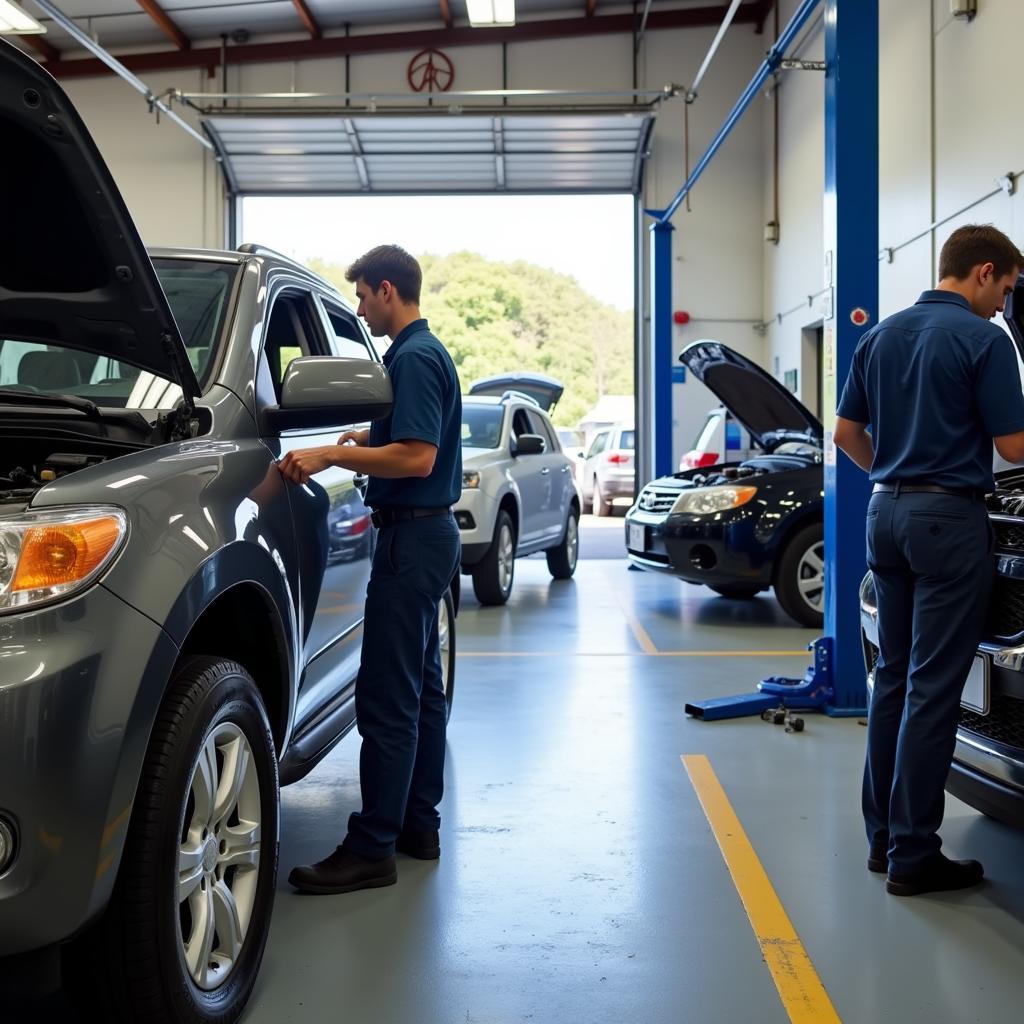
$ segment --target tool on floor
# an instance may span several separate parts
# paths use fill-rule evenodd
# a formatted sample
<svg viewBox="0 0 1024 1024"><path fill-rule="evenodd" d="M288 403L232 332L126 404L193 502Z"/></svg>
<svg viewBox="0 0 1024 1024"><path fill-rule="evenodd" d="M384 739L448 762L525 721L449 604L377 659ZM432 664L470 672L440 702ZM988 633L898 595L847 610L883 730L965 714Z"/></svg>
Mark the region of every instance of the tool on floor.
<svg viewBox="0 0 1024 1024"><path fill-rule="evenodd" d="M765 721L777 725L784 725L786 733L803 732L805 724L803 719L793 714L783 704L773 709L767 709L761 712L761 718Z"/></svg>
<svg viewBox="0 0 1024 1024"><path fill-rule="evenodd" d="M834 693L831 682L832 637L820 637L807 647L814 653L814 663L809 667L802 679L773 676L761 680L757 685L757 692L685 704L685 713L695 718L708 721L756 715L779 706L788 709L811 710L824 710Z"/></svg>

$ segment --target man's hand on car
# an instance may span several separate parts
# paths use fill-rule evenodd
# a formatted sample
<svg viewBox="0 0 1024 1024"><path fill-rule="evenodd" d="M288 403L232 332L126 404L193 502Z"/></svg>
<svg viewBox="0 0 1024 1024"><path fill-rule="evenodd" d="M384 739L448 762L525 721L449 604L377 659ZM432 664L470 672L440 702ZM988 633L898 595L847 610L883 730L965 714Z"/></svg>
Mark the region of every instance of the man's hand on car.
<svg viewBox="0 0 1024 1024"><path fill-rule="evenodd" d="M358 431L351 430L344 433L340 436L337 442L339 446L344 445L350 442L357 446L363 447L368 444L369 436L369 430L364 430Z"/></svg>
<svg viewBox="0 0 1024 1024"><path fill-rule="evenodd" d="M279 471L288 479L298 484L306 484L312 476L334 464L337 453L337 446L329 445L318 447L290 451L278 464Z"/></svg>

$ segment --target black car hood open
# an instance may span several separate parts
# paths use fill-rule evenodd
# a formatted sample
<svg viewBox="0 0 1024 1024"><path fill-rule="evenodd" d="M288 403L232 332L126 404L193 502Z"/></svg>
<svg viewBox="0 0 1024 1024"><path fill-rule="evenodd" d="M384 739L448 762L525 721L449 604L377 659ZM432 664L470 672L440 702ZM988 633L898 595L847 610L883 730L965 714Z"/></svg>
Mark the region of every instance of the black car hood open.
<svg viewBox="0 0 1024 1024"><path fill-rule="evenodd" d="M1007 299L1004 310L1004 318L1014 340L1019 353L1024 359L1024 272L1018 278L1014 291Z"/></svg>
<svg viewBox="0 0 1024 1024"><path fill-rule="evenodd" d="M756 364L721 343L710 340L699 340L687 346L679 356L680 361L719 398L736 420L744 426L761 448L772 449L774 441L802 436L820 443L823 437L823 424L796 397Z"/></svg>
<svg viewBox="0 0 1024 1024"><path fill-rule="evenodd" d="M160 282L118 189L83 122L59 84L33 60L8 42L0 40L0 185L5 207L0 255L0 336L45 342L111 357L177 382L191 399L201 392Z"/></svg>
<svg viewBox="0 0 1024 1024"><path fill-rule="evenodd" d="M472 382L468 394L501 397L506 391L517 391L535 400L549 414L561 398L565 387L553 378L535 373L514 371L509 373L481 379Z"/></svg>

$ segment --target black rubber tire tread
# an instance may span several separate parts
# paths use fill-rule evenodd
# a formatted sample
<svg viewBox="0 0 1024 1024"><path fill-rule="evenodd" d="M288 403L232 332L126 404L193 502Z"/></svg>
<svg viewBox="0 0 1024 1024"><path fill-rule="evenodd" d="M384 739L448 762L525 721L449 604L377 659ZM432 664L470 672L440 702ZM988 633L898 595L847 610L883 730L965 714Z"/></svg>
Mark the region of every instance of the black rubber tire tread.
<svg viewBox="0 0 1024 1024"><path fill-rule="evenodd" d="M119 874L111 901L101 918L63 951L64 983L85 1024L235 1024L253 989L267 938L276 882L278 850L279 790L276 753L264 705L251 675L240 664L221 658L198 656L188 658L177 668L154 725L132 811ZM168 793L169 781L180 766L183 751L200 739L187 731L188 720L204 713L201 706L217 686L235 676L239 692L213 709L241 700L259 716L272 772L273 808L268 805L261 785L264 843L262 847L259 888L242 956L250 963L240 963L224 987L241 990L221 1012L206 1013L192 1002L189 981L161 955L159 913L177 914L177 906L160 908L160 840L167 827L167 809L172 805L177 818L181 794ZM265 915L261 933L252 931L262 911Z"/></svg>
<svg viewBox="0 0 1024 1024"><path fill-rule="evenodd" d="M559 580L566 580L573 577L576 566L569 563L568 546L568 529L569 523L567 519L566 527L559 545L546 551L546 558L549 571L553 578ZM579 541L579 515L575 507L570 507L569 519L575 519L577 528L577 546Z"/></svg>
<svg viewBox="0 0 1024 1024"><path fill-rule="evenodd" d="M442 599L447 606L449 629L449 653L448 680L446 694L447 710L446 721L450 721L453 706L457 657L456 642L456 616L453 596L450 589L445 591Z"/></svg>
<svg viewBox="0 0 1024 1024"><path fill-rule="evenodd" d="M753 599L761 592L763 588L757 585L743 584L723 584L719 585L709 585L709 589L728 599L743 600Z"/></svg>
<svg viewBox="0 0 1024 1024"><path fill-rule="evenodd" d="M507 603L514 585L515 561L513 557L513 574L508 593L503 593L498 578L498 557L499 541L502 525L506 524L512 532L513 548L516 543L516 534L511 518L506 510L499 510L491 546L478 564L473 567L472 578L474 592L480 604L488 606L500 606Z"/></svg>
<svg viewBox="0 0 1024 1024"><path fill-rule="evenodd" d="M777 599L785 612L803 626L819 629L823 624L823 613L811 610L800 594L796 574L800 560L809 547L823 539L823 524L819 522L810 524L800 529L788 542L779 559L775 579L774 588Z"/></svg>
<svg viewBox="0 0 1024 1024"><path fill-rule="evenodd" d="M598 479L595 476L593 487L592 497L593 515L597 517L604 517L609 515L611 511L611 507L609 503L605 501L602 495Z"/></svg>

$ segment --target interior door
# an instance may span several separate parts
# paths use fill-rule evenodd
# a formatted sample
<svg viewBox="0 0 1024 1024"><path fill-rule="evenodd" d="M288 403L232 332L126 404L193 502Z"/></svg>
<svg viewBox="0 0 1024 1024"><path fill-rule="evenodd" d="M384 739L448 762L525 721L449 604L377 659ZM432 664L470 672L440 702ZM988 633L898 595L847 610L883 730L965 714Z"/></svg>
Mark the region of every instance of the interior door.
<svg viewBox="0 0 1024 1024"><path fill-rule="evenodd" d="M545 504L549 499L550 488L548 478L543 474L544 466L542 455L521 455L513 459L510 472L520 491L522 519L519 540L520 547L536 545L543 537ZM513 452L518 438L525 434L535 433L526 408L519 406L512 409L511 440Z"/></svg>
<svg viewBox="0 0 1024 1024"><path fill-rule="evenodd" d="M306 486L288 485L296 547L299 554L299 619L302 624L304 673L300 685L296 713L297 726L326 706L350 695L358 665L366 582L372 550L372 530L352 472L333 466L316 475ZM273 301L265 332L263 357L277 399L289 363L304 355L334 355L311 291L289 287L278 293ZM342 421L328 429L283 431L277 438L282 458L290 450L335 444L340 434L352 425Z"/></svg>

